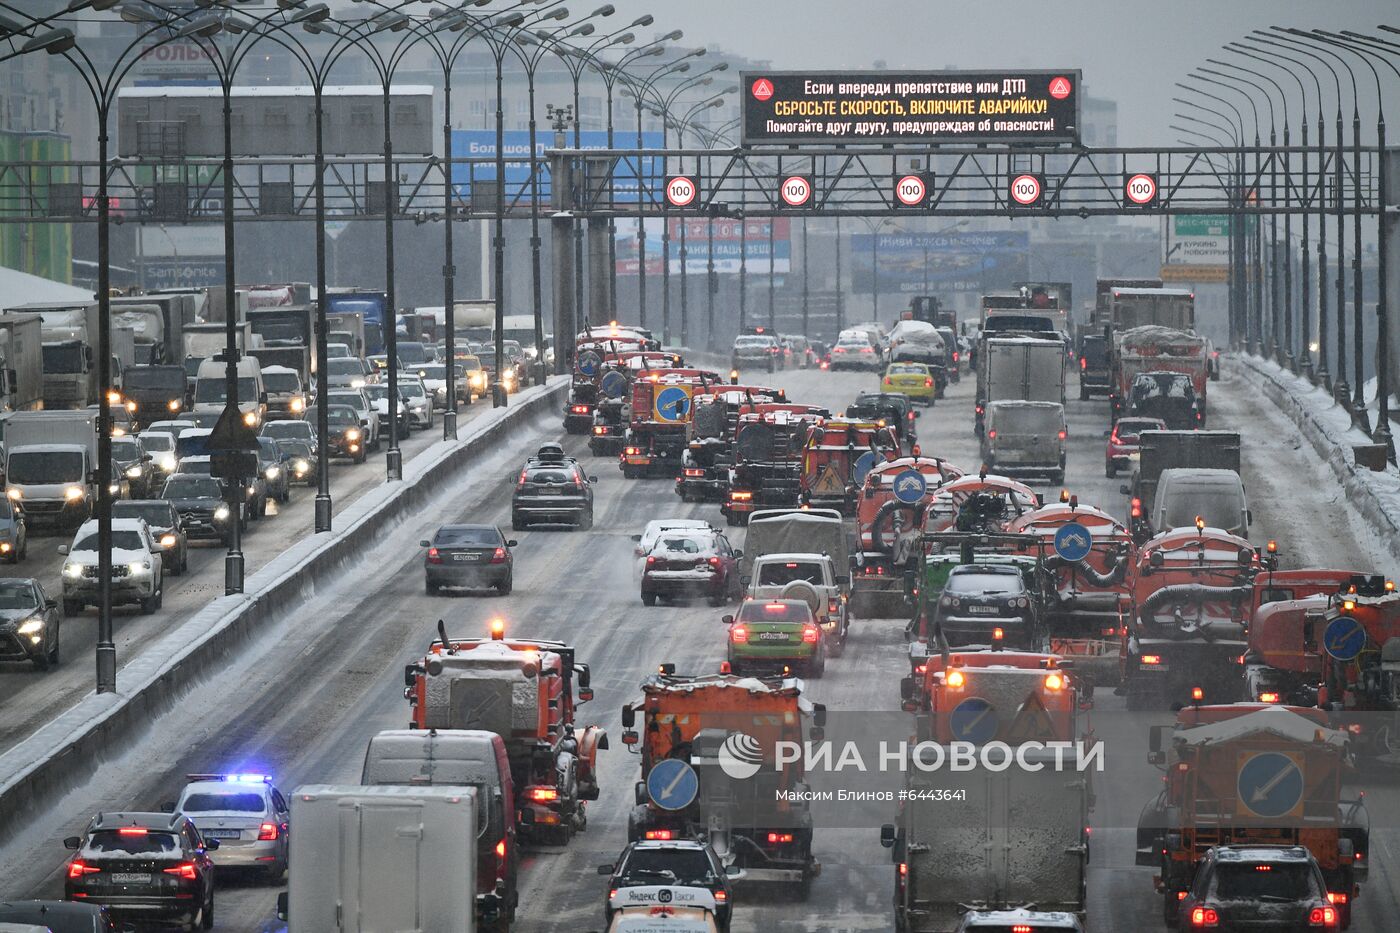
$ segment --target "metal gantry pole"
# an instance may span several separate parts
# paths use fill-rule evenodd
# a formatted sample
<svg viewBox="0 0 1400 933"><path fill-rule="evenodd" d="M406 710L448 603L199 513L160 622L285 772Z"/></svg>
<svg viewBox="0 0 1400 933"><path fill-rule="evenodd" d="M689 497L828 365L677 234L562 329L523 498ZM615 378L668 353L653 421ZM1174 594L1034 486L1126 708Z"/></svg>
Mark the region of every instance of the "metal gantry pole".
<svg viewBox="0 0 1400 933"><path fill-rule="evenodd" d="M707 326L706 345L709 352L715 352L716 348L715 338L715 295L717 288L716 272L715 268L714 217L712 213L707 219L707 270L706 293L706 322Z"/></svg>
<svg viewBox="0 0 1400 933"><path fill-rule="evenodd" d="M318 489L315 501L315 532L328 534L332 529L332 504L329 473L329 432L328 409L325 402L329 394L329 368L326 364L328 339L327 328L328 296L326 244L325 167L323 124L324 120L324 82L319 75L313 78L313 91L315 134L315 191L317 310L316 330L317 386L316 424L317 442L317 477ZM392 309L385 307L382 328L394 328ZM397 399L391 397L387 406L391 415L395 411Z"/></svg>
<svg viewBox="0 0 1400 933"><path fill-rule="evenodd" d="M233 176L231 92L232 74L222 81L223 159L222 163L224 261L225 349L225 388L228 408L238 410L238 358L235 283L235 226L233 212L234 183ZM242 548L242 517L249 508L244 491L244 483L241 472L229 481L229 507L232 519L228 549L225 559L225 595L243 593L245 580L245 563Z"/></svg>
<svg viewBox="0 0 1400 933"><path fill-rule="evenodd" d="M389 448L386 455L386 479L390 481L402 480L402 456L399 444L398 393L399 363L397 357L397 321L394 222L398 199L397 184L394 167L391 125L391 69L384 72L383 98L384 137L383 141L385 280L385 312L386 360L389 379L388 404ZM362 449L368 446L367 434L361 437ZM429 412L433 401L428 398Z"/></svg>
<svg viewBox="0 0 1400 933"><path fill-rule="evenodd" d="M444 188L444 257L442 269L445 331L447 394L447 407L443 416L443 440L455 440L457 433L458 400L457 389L458 381L455 354L455 270L453 230L453 217L455 202L455 187L453 181L451 107L451 89L452 58L444 58L444 109L443 132L444 159L443 164Z"/></svg>
<svg viewBox="0 0 1400 933"><path fill-rule="evenodd" d="M108 108L104 101L94 100L98 107L98 168L99 178L97 195L98 223L97 235L98 363L99 398L96 477L96 506L98 526L98 635L96 649L96 693L116 692L116 652L113 633L111 578L112 574L111 477L111 394L110 209L108 190Z"/></svg>
<svg viewBox="0 0 1400 933"><path fill-rule="evenodd" d="M494 408L507 405L504 377L504 358L503 337L505 306L505 233L504 224L505 202L504 119L503 110L503 57L498 53L495 57L495 89L496 95L495 128L496 132L495 151L496 196L495 201L493 247L494 267L493 271L494 291L494 360L496 381L492 388Z"/></svg>

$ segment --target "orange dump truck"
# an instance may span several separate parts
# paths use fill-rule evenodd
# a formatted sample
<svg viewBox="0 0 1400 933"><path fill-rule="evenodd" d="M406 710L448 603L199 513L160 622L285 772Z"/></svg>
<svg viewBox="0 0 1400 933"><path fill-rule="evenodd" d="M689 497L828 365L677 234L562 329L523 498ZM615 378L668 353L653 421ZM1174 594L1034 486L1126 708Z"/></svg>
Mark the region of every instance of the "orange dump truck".
<svg viewBox="0 0 1400 933"><path fill-rule="evenodd" d="M687 447L689 424L693 414L693 397L710 392L721 383L718 374L710 371L686 368L651 369L638 374L631 384L628 426L619 460L619 467L625 479L651 476L677 476L681 470L682 456Z"/></svg>
<svg viewBox="0 0 1400 933"><path fill-rule="evenodd" d="M486 730L500 734L506 743L519 811L530 810L533 819L522 820L519 830L528 837L563 844L586 825L585 802L599 798L596 753L609 747L606 734L599 726L575 727L576 704L592 699L588 666L575 661L574 648L559 642L504 637L503 627L493 623L492 638L449 639L440 621L439 635L424 658L405 667L406 695L413 709L410 728Z"/></svg>
<svg viewBox="0 0 1400 933"><path fill-rule="evenodd" d="M836 508L849 515L854 513L857 494L866 472L881 462L901 456L901 445L893 430L876 422L843 418L832 418L810 428L803 450L801 480L801 494L803 502L814 507Z"/></svg>
<svg viewBox="0 0 1400 933"><path fill-rule="evenodd" d="M826 708L803 699L799 680L727 675L677 676L670 664L642 684L643 698L622 708L623 742L641 755L641 772L628 825L629 840L706 838L726 865L738 864L749 881L795 883L804 898L821 867L812 853L812 821L809 802L785 797L804 788L801 761L775 764L775 742L819 741ZM744 762L753 772L743 780L729 777L735 761Z"/></svg>
<svg viewBox="0 0 1400 933"><path fill-rule="evenodd" d="M1326 714L1318 709L1239 703L1182 708L1173 727L1151 726L1149 761L1165 771L1164 786L1138 819L1136 864L1159 869L1153 883L1164 898L1163 915L1169 926L1176 924L1177 904L1189 887L1200 859L1212 845L1304 845L1317 858L1326 880L1329 900L1338 907L1343 929L1349 920L1351 905L1369 863L1369 819L1362 799L1344 799L1343 782L1349 771L1349 733L1329 728Z"/></svg>

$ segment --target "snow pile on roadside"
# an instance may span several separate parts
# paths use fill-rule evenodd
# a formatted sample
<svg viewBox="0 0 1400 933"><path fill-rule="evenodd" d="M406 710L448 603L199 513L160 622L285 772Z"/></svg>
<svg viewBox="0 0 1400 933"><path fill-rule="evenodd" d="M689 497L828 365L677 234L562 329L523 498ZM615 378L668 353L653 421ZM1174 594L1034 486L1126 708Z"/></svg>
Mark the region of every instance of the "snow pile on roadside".
<svg viewBox="0 0 1400 933"><path fill-rule="evenodd" d="M1255 386L1299 427L1300 432L1341 483L1349 505L1357 511L1391 555L1400 561L1400 470L1389 464L1384 471L1376 472L1355 462L1353 446L1371 444L1370 437L1352 425L1348 413L1324 390L1273 362L1240 355L1232 358L1238 374Z"/></svg>

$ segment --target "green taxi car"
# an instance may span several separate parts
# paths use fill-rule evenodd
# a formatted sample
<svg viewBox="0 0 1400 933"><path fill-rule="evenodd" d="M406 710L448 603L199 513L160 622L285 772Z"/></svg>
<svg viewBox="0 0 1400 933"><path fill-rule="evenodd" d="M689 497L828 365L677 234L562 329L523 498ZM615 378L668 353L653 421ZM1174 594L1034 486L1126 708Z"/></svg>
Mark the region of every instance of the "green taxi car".
<svg viewBox="0 0 1400 933"><path fill-rule="evenodd" d="M747 600L740 606L737 615L725 615L722 620L728 625L728 662L730 671L735 674L799 673L815 679L823 675L826 661L825 641L807 602L800 600L778 599L774 600Z"/></svg>

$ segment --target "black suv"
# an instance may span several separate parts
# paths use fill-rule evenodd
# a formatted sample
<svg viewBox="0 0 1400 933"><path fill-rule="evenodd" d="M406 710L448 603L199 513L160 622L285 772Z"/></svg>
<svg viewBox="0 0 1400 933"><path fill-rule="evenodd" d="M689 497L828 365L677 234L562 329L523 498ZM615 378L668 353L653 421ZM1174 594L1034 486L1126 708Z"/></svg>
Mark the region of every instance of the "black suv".
<svg viewBox="0 0 1400 933"><path fill-rule="evenodd" d="M630 843L615 863L598 866L598 874L610 876L610 898L605 910L609 923L613 914L625 900L617 896L629 888L664 886L678 888L703 888L710 891L715 901L715 922L720 931L729 931L732 909L732 893L728 873L709 844L692 840L647 840ZM734 875L740 875L740 870L736 867L731 870ZM672 901L677 906L682 906L682 901Z"/></svg>
<svg viewBox="0 0 1400 933"><path fill-rule="evenodd" d="M1036 634L1034 600L1019 566L975 563L956 566L950 572L937 604L936 619L946 641L953 647L1001 641L1008 646L1031 648ZM1002 639L995 638L997 628L1002 631Z"/></svg>
<svg viewBox="0 0 1400 933"><path fill-rule="evenodd" d="M204 840L192 821L179 814L140 812L98 813L89 824L84 835L65 838L64 847L78 852L66 865L65 899L105 905L113 915L134 920L181 924L188 930L212 928L214 907L214 865L208 853L218 848L218 840Z"/></svg>
<svg viewBox="0 0 1400 933"><path fill-rule="evenodd" d="M880 422L894 429L898 440L911 446L918 441L914 422L918 414L908 396L897 393L863 393L846 409L845 417Z"/></svg>
<svg viewBox="0 0 1400 933"><path fill-rule="evenodd" d="M1334 931L1346 928L1345 907L1331 904L1321 869L1313 855L1303 846L1217 846L1209 849L1195 872L1191 888L1178 904L1177 925L1184 930L1210 929L1224 932L1240 930L1267 932Z"/></svg>
<svg viewBox="0 0 1400 933"><path fill-rule="evenodd" d="M191 540L218 540L228 545L232 524L231 512L224 498L222 488L217 480L208 476L177 474L168 478L161 492L161 498L170 502L179 514L185 533Z"/></svg>
<svg viewBox="0 0 1400 933"><path fill-rule="evenodd" d="M329 456L350 458L354 463L364 463L367 457L361 421L357 412L349 406L329 405L327 409L328 430L327 437ZM307 411L303 419L313 425L317 425L318 409L312 408Z"/></svg>
<svg viewBox="0 0 1400 933"><path fill-rule="evenodd" d="M586 475L581 467L569 457L545 460L535 457L528 460L518 476L512 500L512 528L519 531L535 523L554 523L571 524L581 530L590 529L593 523L593 484L597 478Z"/></svg>

